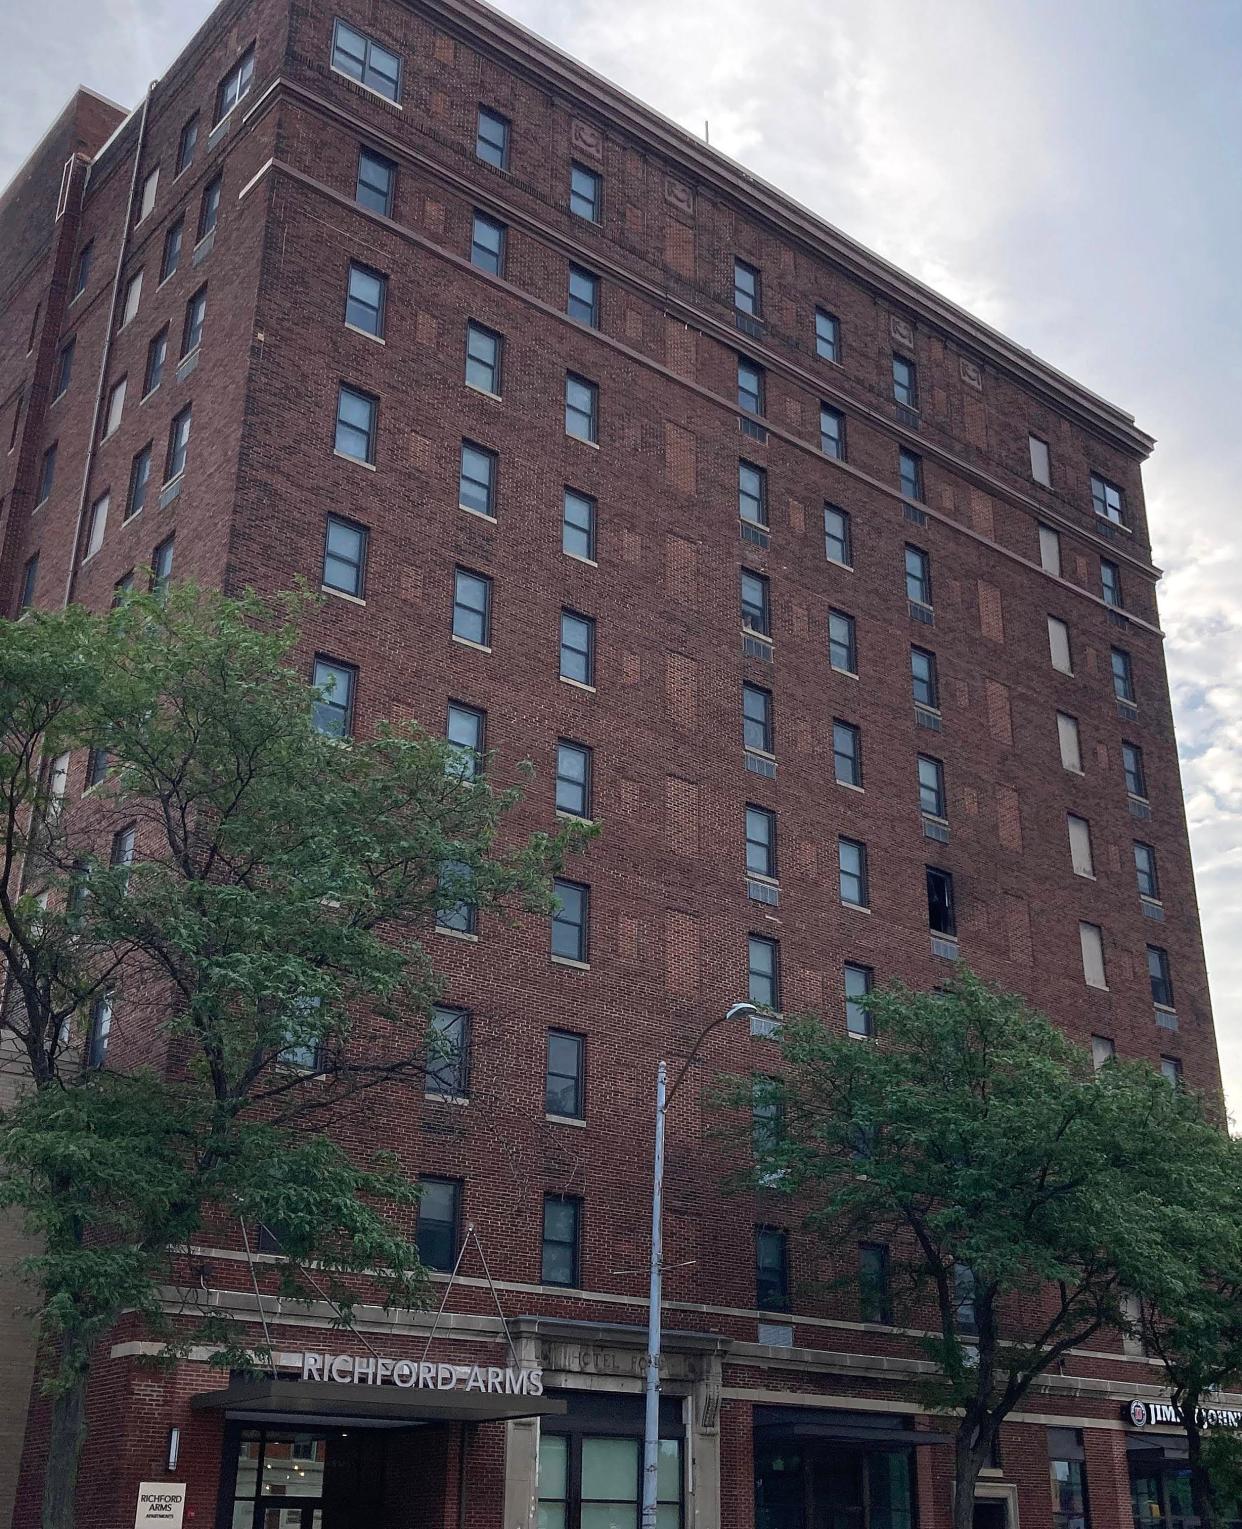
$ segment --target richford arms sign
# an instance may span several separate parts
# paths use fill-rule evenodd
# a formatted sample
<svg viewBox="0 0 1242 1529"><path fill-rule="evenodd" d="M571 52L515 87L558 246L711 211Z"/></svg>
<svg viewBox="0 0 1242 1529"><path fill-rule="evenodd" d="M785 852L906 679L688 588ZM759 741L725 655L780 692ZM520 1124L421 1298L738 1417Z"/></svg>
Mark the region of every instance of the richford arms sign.
<svg viewBox="0 0 1242 1529"><path fill-rule="evenodd" d="M322 1381L360 1385L394 1385L401 1388L444 1391L461 1390L491 1395L539 1397L543 1395L543 1370L434 1363L349 1354L334 1355L306 1351L302 1356L301 1379L305 1381Z"/></svg>
<svg viewBox="0 0 1242 1529"><path fill-rule="evenodd" d="M1123 1415L1136 1427L1167 1425L1182 1426L1184 1421L1181 1408L1172 1402L1135 1400L1123 1405ZM1217 1428L1242 1429L1242 1410L1216 1407L1199 1407L1196 1414L1200 1428Z"/></svg>

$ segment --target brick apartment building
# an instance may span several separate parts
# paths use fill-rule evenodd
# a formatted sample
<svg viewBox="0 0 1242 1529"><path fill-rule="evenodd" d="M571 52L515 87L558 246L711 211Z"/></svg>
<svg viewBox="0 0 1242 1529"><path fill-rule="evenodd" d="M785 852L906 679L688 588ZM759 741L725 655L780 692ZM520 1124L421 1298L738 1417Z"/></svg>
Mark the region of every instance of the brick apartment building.
<svg viewBox="0 0 1242 1529"><path fill-rule="evenodd" d="M123 1324L95 1371L79 1523L128 1529L140 1482L182 1483L195 1529L585 1529L635 1525L653 1074L736 999L822 1012L830 1025L865 1028L853 996L892 976L931 987L961 959L1033 999L1095 1054L1138 1056L1210 1093L1220 1088L1139 472L1153 442L1123 413L918 284L642 105L474 0L225 0L132 115L80 90L0 201L0 610L107 603L136 574L276 591L300 576L326 591L304 653L307 670L336 685L323 724L363 733L384 716L412 717L492 756L499 775L535 761L523 826L546 824L557 810L603 820L554 923L458 924L427 936L449 988L441 1025L469 1044L426 1094L368 1098L358 1135L389 1140L427 1185L418 1238L431 1264L450 1263L467 1222L477 1227L497 1291L472 1246L432 1342L430 1315L366 1308L357 1335L333 1330L328 1310L265 1307L281 1373L242 1393L194 1355L167 1374L145 1367L142 1330ZM829 1266L777 1192L729 1196L701 1087L675 1099L669 1141L662 1529L941 1529L949 1520L950 1452L915 1400L919 1337L825 1280L875 1255L845 1248ZM1176 1431L1135 1425L1129 1405L1160 1397L1153 1370L1118 1337L1051 1374L1006 1428L978 1513L989 1529L1122 1529L1185 1509ZM196 1250L210 1298L261 1324L241 1242ZM715 1030L701 1076L770 1068L776 1048L762 1024ZM14 1523L36 1524L43 1407L32 1406ZM492 1368L491 1389L435 1389L418 1364Z"/></svg>

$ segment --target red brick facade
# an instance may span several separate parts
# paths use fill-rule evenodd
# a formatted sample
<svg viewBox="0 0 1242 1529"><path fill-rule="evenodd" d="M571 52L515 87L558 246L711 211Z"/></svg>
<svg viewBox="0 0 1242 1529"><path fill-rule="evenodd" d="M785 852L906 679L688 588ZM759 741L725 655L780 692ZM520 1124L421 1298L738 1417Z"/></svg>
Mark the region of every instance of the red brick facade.
<svg viewBox="0 0 1242 1529"><path fill-rule="evenodd" d="M1026 993L1083 1043L1102 1035L1126 1056L1178 1058L1191 1085L1215 1093L1219 1081L1139 472L1151 444L1130 419L834 232L605 83L470 0L346 0L341 6L226 0L102 153L118 114L81 94L0 206L7 287L0 340L4 497L0 518L0 601L11 614L36 552L35 603L107 605L116 584L174 536L174 576L267 591L319 580L329 512L368 528L365 602L327 596L306 648L358 667L355 728L395 715L443 729L450 700L484 709L498 777L535 762L522 827L550 821L557 738L591 746L598 839L572 874L592 888L589 964L551 963L545 921L483 922L477 940L430 935L450 996L474 1017L469 1103L369 1095L355 1139L385 1139L415 1172L459 1178L507 1314L530 1318L516 1342L560 1390L636 1392L642 1334L653 1073L746 991L748 934L779 940L783 1004L844 1025L843 964L931 986L952 970L929 942L924 867L953 873L961 955L984 975ZM861 1323L853 1294L821 1292L830 1267L779 1195L725 1196L719 1185L735 1159L690 1085L671 1107L666 1235L670 1394L686 1398L686 1529L752 1529L754 1404L915 1418L916 1336ZM140 1367L142 1334L123 1330L96 1370L80 1523L128 1526L139 1480L186 1480L195 1529L216 1524L223 1434L218 1413L190 1412L189 1397L223 1383L198 1361L164 1375ZM1153 1375L1116 1341L1070 1362L1007 1428L991 1490L1032 1529L1049 1524L1047 1425L1083 1429L1095 1529L1129 1529L1119 1398L1152 1394ZM529 1424L426 1428L418 1468L396 1454L386 1523L529 1529ZM795 1307L787 1342L757 1341L755 1225L789 1227ZM492 1296L472 1255L437 1353L463 1362L504 1363ZM581 1291L540 1285L540 1217L545 1192L582 1196ZM549 1026L586 1035L585 1126L544 1118L544 1067ZM399 107L330 67L338 14L402 60ZM743 825L747 802L777 813L779 904L748 896ZM341 382L379 399L375 462L364 466L332 450ZM455 567L493 579L489 650L453 640L450 620ZM350 260L388 277L384 343L343 323ZM776 772L749 769L742 745L742 684L773 693ZM558 678L558 621L566 608L595 621L594 686ZM495 518L458 508L461 440L497 453ZM720 1028L707 1043L702 1078L771 1066L772 1042ZM744 654L736 604L743 567L769 580L771 650ZM948 1451L913 1450L920 1529L948 1522ZM467 321L504 336L500 397L464 385ZM925 837L915 771L920 752L943 761L949 842ZM595 559L561 552L564 488L597 501ZM867 845L870 911L844 907L837 892L837 837ZM389 217L356 204L360 145L397 165ZM738 459L766 470L767 535L739 534ZM279 1349L358 1349L358 1341L287 1313L273 1316ZM598 385L598 443L564 430L566 372ZM915 722L910 645L937 656L940 728ZM419 1357L423 1319L375 1312L368 1332L392 1356ZM245 1259L234 1245L203 1250L212 1288L250 1300ZM834 780L833 719L861 730L863 791ZM503 275L470 264L475 210L507 227ZM915 620L904 583L907 545L930 555L934 620ZM479 104L511 122L507 170L475 156ZM41 1408L34 1408L16 1526L37 1523ZM598 327L566 316L569 265L599 276ZM599 225L569 212L571 162L602 177ZM253 45L254 75L237 107L215 129L217 86ZM856 676L828 664L829 611L855 618ZM1154 1013L1145 946L1168 951L1177 1016ZM824 503L852 517L852 568L825 558ZM762 273L761 322L737 321L734 258ZM765 369L762 423L736 407L739 354ZM185 473L161 493L171 423L193 406ZM1102 929L1107 989L1084 983L1078 923ZM154 461L145 507L123 520L133 458L150 442ZM1073 874L1065 814L1090 822L1094 879ZM1139 902L1134 840L1157 852L1162 906ZM919 409L903 413L893 401L892 355L917 363ZM1125 524L1116 529L1092 507L1092 473L1125 491ZM1120 715L1109 666L1112 648L1130 653L1138 705ZM207 284L202 346L180 364L185 306ZM820 451L820 404L845 415L846 460ZM1121 748L1142 747L1150 809L1127 796ZM1082 772L1062 767L1057 712L1077 719ZM1048 617L1069 627L1073 675L1050 665ZM162 382L142 398L148 345L168 325ZM816 354L816 308L839 320L839 360ZM922 498L902 500L901 449L921 458ZM1101 557L1120 568L1124 615L1101 598ZM103 541L85 558L90 506L111 493ZM1041 568L1040 524L1060 534L1060 577ZM205 191L222 176L215 232L196 238ZM1051 487L1032 480L1029 436L1049 443ZM184 217L179 268L161 283L164 241ZM111 388L128 380L118 429L99 440ZM71 385L53 401L56 356L73 337ZM53 491L36 507L40 463L57 442ZM197 148L177 175L179 136L197 111ZM118 329L129 279L142 269L137 315ZM72 299L75 262L93 240L91 279ZM169 1427L182 1429L180 1464L164 1470ZM60 165L81 153L56 220ZM138 221L144 183L159 166L153 210Z"/></svg>

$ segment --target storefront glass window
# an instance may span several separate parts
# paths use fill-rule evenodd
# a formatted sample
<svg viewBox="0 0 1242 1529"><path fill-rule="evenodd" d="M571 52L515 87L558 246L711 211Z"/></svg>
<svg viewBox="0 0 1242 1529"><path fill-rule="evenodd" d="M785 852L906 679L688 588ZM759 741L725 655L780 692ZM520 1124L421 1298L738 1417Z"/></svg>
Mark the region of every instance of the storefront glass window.
<svg viewBox="0 0 1242 1529"><path fill-rule="evenodd" d="M539 1529L638 1529L641 1498L642 1444L637 1437L567 1436L545 1433L541 1435L539 1459ZM680 1440L662 1439L659 1446L658 1529L682 1529Z"/></svg>
<svg viewBox="0 0 1242 1529"><path fill-rule="evenodd" d="M891 1451L868 1455L869 1516L867 1529L911 1529L910 1457L908 1451Z"/></svg>
<svg viewBox="0 0 1242 1529"><path fill-rule="evenodd" d="M757 1441L755 1456L756 1484L756 1529L900 1529L912 1529L912 1501L909 1449L863 1449L826 1441L801 1445L772 1441Z"/></svg>
<svg viewBox="0 0 1242 1529"><path fill-rule="evenodd" d="M1054 1529L1087 1529L1087 1515L1084 1474L1082 1462L1075 1459L1052 1459L1050 1463L1053 1519Z"/></svg>

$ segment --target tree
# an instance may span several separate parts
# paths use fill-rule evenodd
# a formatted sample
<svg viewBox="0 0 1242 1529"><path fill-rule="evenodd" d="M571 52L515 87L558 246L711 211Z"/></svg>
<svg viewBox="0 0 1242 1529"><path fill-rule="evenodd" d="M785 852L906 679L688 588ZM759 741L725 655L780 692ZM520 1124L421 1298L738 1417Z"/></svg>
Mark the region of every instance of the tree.
<svg viewBox="0 0 1242 1529"><path fill-rule="evenodd" d="M334 696L311 686L292 666L306 600L229 599L185 586L162 597L135 597L103 616L74 609L0 625L0 955L7 977L0 1040L19 1060L23 1087L0 1121L0 1203L19 1208L40 1243L24 1270L35 1291L52 1415L43 1512L44 1529L71 1529L91 1356L122 1311L136 1310L173 1353L207 1340L230 1367L265 1359L214 1314L168 1315L158 1289L185 1271L184 1252L202 1227L265 1225L279 1234L284 1293L332 1300L344 1321L363 1287L409 1306L422 1300L423 1276L407 1231L415 1190L394 1160L381 1153L359 1162L320 1129L347 1117L362 1090L399 1084L446 1060L428 1036L428 1014L441 988L422 940L436 919L552 909L549 877L588 833L580 824L522 838L505 824L520 796L490 783L483 764L413 725L382 725L368 738L333 736ZM87 792L68 791L68 763L90 749Z"/></svg>
<svg viewBox="0 0 1242 1529"><path fill-rule="evenodd" d="M1096 1076L1087 1055L1017 997L992 988L964 969L943 991L918 993L896 985L867 1000L877 1039L873 1044L833 1033L817 1018L786 1020L782 1033L785 1076L747 1082L744 1092L781 1130L757 1132L755 1169L760 1183L778 1182L805 1205L807 1227L831 1246L889 1239L893 1287L917 1324L931 1328L924 1344L935 1373L924 1389L928 1408L956 1415L954 1529L971 1529L977 1479L993 1448L1000 1426L1042 1374L1104 1327L1120 1327L1125 1282L1158 1247L1171 1264L1176 1253L1160 1244L1162 1195L1171 1182L1170 1167L1203 1151L1203 1127L1191 1102L1147 1066L1111 1064Z"/></svg>

